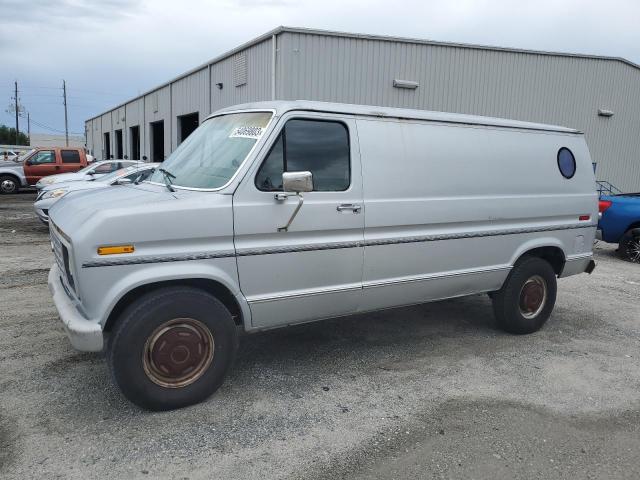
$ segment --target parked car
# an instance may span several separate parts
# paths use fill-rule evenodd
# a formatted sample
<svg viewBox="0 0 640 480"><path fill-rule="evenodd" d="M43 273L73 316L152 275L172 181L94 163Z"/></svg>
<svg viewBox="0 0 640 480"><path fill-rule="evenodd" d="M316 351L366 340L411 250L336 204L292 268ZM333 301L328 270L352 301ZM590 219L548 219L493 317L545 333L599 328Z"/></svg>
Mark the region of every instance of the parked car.
<svg viewBox="0 0 640 480"><path fill-rule="evenodd" d="M10 161L4 161L0 160L0 194L9 194L16 193L20 188L29 187L24 173L24 171L22 163L9 160Z"/></svg>
<svg viewBox="0 0 640 480"><path fill-rule="evenodd" d="M77 172L64 173L43 178L36 183L36 188L39 190L57 183L79 181L93 180L126 167L141 163L141 162L130 160L119 160L108 160L92 163Z"/></svg>
<svg viewBox="0 0 640 480"><path fill-rule="evenodd" d="M89 162L84 148L62 147L45 147L38 148L28 157L24 159L24 168L25 176L29 185L35 185L41 178L52 175L75 172L87 166Z"/></svg>
<svg viewBox="0 0 640 480"><path fill-rule="evenodd" d="M238 329L252 332L345 315L460 296L489 293L499 328L519 335L539 330L551 314L556 298L556 279L594 270L592 250L598 212L598 199L590 155L583 134L573 129L492 118L411 110L312 102L273 102L234 106L211 114L141 185L63 198L49 209L51 237L56 260L48 279L53 299L72 344L83 351L107 350L107 360L117 384L128 399L145 408L159 410L182 407L205 399L220 386L236 352Z"/></svg>
<svg viewBox="0 0 640 480"><path fill-rule="evenodd" d="M19 158L20 154L13 150L3 149L1 150L0 151L0 161L13 161Z"/></svg>
<svg viewBox="0 0 640 480"><path fill-rule="evenodd" d="M21 188L33 186L43 177L60 173L75 172L87 166L89 161L84 148L62 147L44 147L33 149L26 154L18 158L18 162L0 162L0 193L5 194L15 193Z"/></svg>
<svg viewBox="0 0 640 480"><path fill-rule="evenodd" d="M53 204L62 198L68 195L83 191L93 190L116 185L124 185L145 180L160 163L145 163L143 164L135 164L118 170L109 174L98 176L89 180L65 182L55 184L44 188L39 192L34 205L35 212L40 220L46 224L49 222L48 215L48 211Z"/></svg>
<svg viewBox="0 0 640 480"><path fill-rule="evenodd" d="M600 198L599 207L601 217L598 226L597 237L605 242L618 244L617 252L621 258L640 264L640 193L627 193L629 194L605 195Z"/></svg>

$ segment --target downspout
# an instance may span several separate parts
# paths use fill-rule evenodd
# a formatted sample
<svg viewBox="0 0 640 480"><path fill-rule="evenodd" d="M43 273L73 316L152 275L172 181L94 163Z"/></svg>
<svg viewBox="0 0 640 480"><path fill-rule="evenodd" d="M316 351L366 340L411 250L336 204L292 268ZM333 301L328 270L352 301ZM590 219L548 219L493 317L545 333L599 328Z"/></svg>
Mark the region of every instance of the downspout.
<svg viewBox="0 0 640 480"><path fill-rule="evenodd" d="M276 66L277 44L276 45L277 38L277 34L274 33L272 36L272 54L271 77L271 100L276 100Z"/></svg>
<svg viewBox="0 0 640 480"><path fill-rule="evenodd" d="M212 113L213 106L212 105L212 66L210 63L208 66L208 111L205 116L205 118Z"/></svg>

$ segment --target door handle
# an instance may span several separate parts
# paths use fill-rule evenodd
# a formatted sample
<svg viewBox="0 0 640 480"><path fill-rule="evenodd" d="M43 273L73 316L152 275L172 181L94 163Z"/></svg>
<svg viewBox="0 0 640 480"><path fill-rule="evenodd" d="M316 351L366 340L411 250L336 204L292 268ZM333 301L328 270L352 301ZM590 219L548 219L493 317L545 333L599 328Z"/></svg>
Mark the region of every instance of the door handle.
<svg viewBox="0 0 640 480"><path fill-rule="evenodd" d="M360 213L361 210L361 206L356 204L341 204L336 207L336 210L339 212L347 211L351 211L356 214Z"/></svg>

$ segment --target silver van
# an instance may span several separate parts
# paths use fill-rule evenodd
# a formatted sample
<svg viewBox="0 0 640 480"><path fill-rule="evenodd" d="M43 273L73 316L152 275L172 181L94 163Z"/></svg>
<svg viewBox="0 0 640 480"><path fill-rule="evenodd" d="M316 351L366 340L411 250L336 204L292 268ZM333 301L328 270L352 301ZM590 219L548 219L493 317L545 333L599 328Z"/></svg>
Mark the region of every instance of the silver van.
<svg viewBox="0 0 640 480"><path fill-rule="evenodd" d="M49 275L49 287L72 345L82 351L105 351L114 378L127 398L146 409L173 409L204 400L219 387L234 358L239 334L386 308L488 292L499 328L518 335L537 331L550 316L556 299L556 279L593 270L592 248L598 213L594 174L583 133L567 128L492 118L366 106L296 101L241 105L213 113L144 183L74 195L57 202L49 211L51 239L56 261Z"/></svg>

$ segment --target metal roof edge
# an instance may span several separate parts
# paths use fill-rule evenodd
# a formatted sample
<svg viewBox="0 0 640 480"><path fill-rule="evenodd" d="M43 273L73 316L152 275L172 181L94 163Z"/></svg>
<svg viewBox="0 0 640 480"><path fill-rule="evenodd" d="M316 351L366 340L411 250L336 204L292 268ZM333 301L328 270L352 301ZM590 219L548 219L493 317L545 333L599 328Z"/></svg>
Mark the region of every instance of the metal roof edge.
<svg viewBox="0 0 640 480"><path fill-rule="evenodd" d="M210 60L132 98L125 101L110 109L86 119L85 123L99 118L143 97L168 86L194 73L204 69L233 55L283 32L363 39L437 46L481 50L563 57L615 61L619 62L640 70L640 65L620 57L537 50L521 49L517 48L470 44L451 42L438 41L405 37L344 32L300 27L279 26L271 30L215 57Z"/></svg>
<svg viewBox="0 0 640 480"><path fill-rule="evenodd" d="M366 34L326 30L301 27L293 27L283 26L279 27L281 32L301 33L310 34L365 39L395 42L421 44L448 47L510 52L511 53L518 53L568 57L603 60L618 61L638 69L640 69L640 65L621 57L608 56L604 55L584 54L567 52L549 51L508 47L493 46L480 44L472 44L421 39L410 37L400 37L384 35Z"/></svg>

